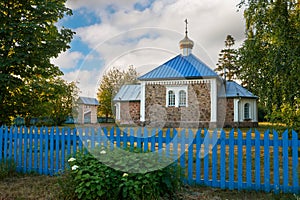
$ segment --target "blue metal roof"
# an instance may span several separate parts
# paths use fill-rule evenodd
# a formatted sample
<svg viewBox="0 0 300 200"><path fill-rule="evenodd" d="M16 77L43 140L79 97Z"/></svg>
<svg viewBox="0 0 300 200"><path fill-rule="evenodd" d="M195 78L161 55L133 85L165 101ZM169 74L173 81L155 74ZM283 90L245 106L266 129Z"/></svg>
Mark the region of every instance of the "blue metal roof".
<svg viewBox="0 0 300 200"><path fill-rule="evenodd" d="M226 97L235 97L252 98L259 98L253 94L245 88L240 85L237 83L233 81L227 81L226 84Z"/></svg>
<svg viewBox="0 0 300 200"><path fill-rule="evenodd" d="M189 56L184 56L180 54L163 64L149 72L138 78L140 80L154 80L177 79L194 79L198 78L217 77L218 75L210 68L200 60L192 54L187 55Z"/></svg>
<svg viewBox="0 0 300 200"><path fill-rule="evenodd" d="M88 97L79 97L78 102L79 104L92 105L99 105L99 103L97 99L96 98Z"/></svg>
<svg viewBox="0 0 300 200"><path fill-rule="evenodd" d="M113 101L140 101L141 97L140 98L141 89L141 85L123 85L118 92L114 98Z"/></svg>

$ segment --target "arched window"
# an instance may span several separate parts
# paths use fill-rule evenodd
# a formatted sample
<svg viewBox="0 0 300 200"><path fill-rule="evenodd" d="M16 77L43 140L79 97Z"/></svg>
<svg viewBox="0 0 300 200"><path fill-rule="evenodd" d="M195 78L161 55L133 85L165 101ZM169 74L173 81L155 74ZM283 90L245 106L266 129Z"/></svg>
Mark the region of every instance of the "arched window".
<svg viewBox="0 0 300 200"><path fill-rule="evenodd" d="M251 104L248 103L244 104L244 119L250 119L250 105Z"/></svg>
<svg viewBox="0 0 300 200"><path fill-rule="evenodd" d="M174 91L170 90L168 93L168 105L171 106L175 106L175 95Z"/></svg>
<svg viewBox="0 0 300 200"><path fill-rule="evenodd" d="M186 92L184 90L180 90L182 91L179 91L179 106L186 106Z"/></svg>

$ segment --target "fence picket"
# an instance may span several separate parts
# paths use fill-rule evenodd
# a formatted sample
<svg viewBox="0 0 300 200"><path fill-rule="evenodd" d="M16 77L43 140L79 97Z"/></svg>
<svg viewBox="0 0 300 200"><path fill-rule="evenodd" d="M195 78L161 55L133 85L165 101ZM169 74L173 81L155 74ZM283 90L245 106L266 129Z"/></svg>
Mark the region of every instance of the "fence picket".
<svg viewBox="0 0 300 200"><path fill-rule="evenodd" d="M3 156L4 150L3 144L4 136L3 131L4 133L3 129L8 127L1 126L0 129L0 151L1 149L0 158L1 162L3 158L4 160Z"/></svg>
<svg viewBox="0 0 300 200"><path fill-rule="evenodd" d="M203 141L204 147L204 183L207 185L209 185L209 172L210 174L209 165L209 154L210 138L210 134L208 130L205 130L204 133L204 143Z"/></svg>
<svg viewBox="0 0 300 200"><path fill-rule="evenodd" d="M260 131L259 133L256 129L255 134L255 184L256 190L260 190L261 189L261 185L260 178L261 180L260 176L261 178L260 171L261 171L260 168L260 153L261 155L260 150Z"/></svg>
<svg viewBox="0 0 300 200"><path fill-rule="evenodd" d="M237 173L238 177L238 190L244 189L243 188L243 134L239 128L238 131L238 165L237 163L238 171Z"/></svg>
<svg viewBox="0 0 300 200"><path fill-rule="evenodd" d="M289 170L288 165L289 167L288 152L288 130L287 130L282 134L283 146L283 161L282 159L283 165L283 190L284 192L288 192L289 187L288 184L289 180L288 182L288 176Z"/></svg>
<svg viewBox="0 0 300 200"><path fill-rule="evenodd" d="M158 132L158 150L162 150L163 146L162 148L163 139L162 141L163 136L163 132L160 128Z"/></svg>
<svg viewBox="0 0 300 200"><path fill-rule="evenodd" d="M126 127L125 130L123 132L123 144L124 148L127 148L128 136L128 130ZM110 149L112 150L114 147L114 143L115 139L113 138L115 138L114 133L111 133L110 131L109 137L109 141ZM108 136L108 133L106 128L103 128L101 132L104 137L105 135Z"/></svg>
<svg viewBox="0 0 300 200"><path fill-rule="evenodd" d="M17 158L18 150L17 152L18 148L18 134L19 130L17 128L16 132L15 130L13 134L14 136L14 162L17 163Z"/></svg>
<svg viewBox="0 0 300 200"><path fill-rule="evenodd" d="M151 152L155 152L155 143L156 133L156 129L154 128L152 129L151 138Z"/></svg>
<svg viewBox="0 0 300 200"><path fill-rule="evenodd" d="M149 141L148 140L149 138L147 129L144 127L143 130L143 134L142 138L144 141L144 151L147 152L148 150L148 143Z"/></svg>
<svg viewBox="0 0 300 200"><path fill-rule="evenodd" d="M274 144L273 151L273 162L274 168L273 166L274 174L273 176L274 180L274 191L276 194L279 193L279 189L280 185L279 179L280 175L279 170L279 156L278 151L279 153L278 135L277 131L273 130L273 140Z"/></svg>
<svg viewBox="0 0 300 200"><path fill-rule="evenodd" d="M292 177L296 177L294 178L293 179L293 191L294 193L298 193L299 191L299 182L297 176L298 178L298 171L299 167L298 154L299 149L298 144L298 135L293 129L292 131L292 167L293 165L292 171Z"/></svg>
<svg viewBox="0 0 300 200"><path fill-rule="evenodd" d="M91 149L94 149L95 147L96 140L95 137L95 129L93 128L88 129L90 130L91 134L90 138L91 144Z"/></svg>
<svg viewBox="0 0 300 200"><path fill-rule="evenodd" d="M221 189L225 189L226 183L226 162L225 158L226 154L225 137L225 132L222 128L220 138L220 146L221 144L220 153L220 185Z"/></svg>
<svg viewBox="0 0 300 200"><path fill-rule="evenodd" d="M300 141L296 132L292 130L290 139L288 130L284 131L280 140L278 134L274 129L272 132L273 136L271 140L269 129L262 134L257 130L254 131L256 137L252 138L252 129L248 130L244 139L241 130L237 130L237 139L233 128L229 133L228 139L224 130L219 131L215 130L211 133L205 129L202 136L202 129L197 129L194 135L194 130L188 129L167 129L165 133L159 129L129 129L125 128L121 134L120 128L111 128L109 135L107 129L103 128L94 129L90 127L85 129L77 128L72 130L69 128L28 127L10 127L2 126L0 129L0 150L1 148L0 160L14 159L17 166L17 170L25 172L35 171L41 174L48 174L53 175L66 168L65 163L67 158L81 149L84 141L85 147L90 148L95 148L100 145L109 145L112 149L115 145L119 147L142 148L145 151L151 150L152 151L164 152L184 168L186 176L183 180L190 184L195 183L209 186L233 189L246 189L263 190L267 192L273 191L278 194L280 191L287 192L299 193L299 151ZM273 170L272 181L270 180L271 172L271 167ZM127 130L130 131L129 136ZM263 176L263 183L261 178Z"/></svg>
<svg viewBox="0 0 300 200"><path fill-rule="evenodd" d="M142 132L141 128L138 128L136 138L137 143L137 147L140 151L142 149L142 145L141 138L142 133L140 132Z"/></svg>
<svg viewBox="0 0 300 200"><path fill-rule="evenodd" d="M183 167L181 168L185 170L186 165L185 164L185 157L186 159L185 152L185 137L186 129L182 129L180 133L179 141L180 145L180 166Z"/></svg>
<svg viewBox="0 0 300 200"><path fill-rule="evenodd" d="M65 141L66 133L67 133L69 128L63 128L61 134L61 142L62 140L61 145L61 162L60 160L61 165L61 169L65 169L65 161L64 163L65 157ZM51 131L53 130L52 128Z"/></svg>
<svg viewBox="0 0 300 200"><path fill-rule="evenodd" d="M58 173L59 171L59 150L60 152L59 147L59 139L60 131L58 127L56 128L55 139L55 153L56 157L55 168L55 173Z"/></svg>
<svg viewBox="0 0 300 200"><path fill-rule="evenodd" d="M33 147L32 143L33 131L33 127L30 127L29 138L29 148L28 152L29 151L28 166L28 171L31 172L32 170L32 145ZM15 132L17 131L16 129Z"/></svg>
<svg viewBox="0 0 300 200"><path fill-rule="evenodd" d="M38 171L38 157L39 159L38 154L38 138L39 140L38 136L39 136L38 132L38 128L36 127L34 127L34 169L37 173ZM14 150L17 151L17 148ZM16 139L17 141L17 136Z"/></svg>
<svg viewBox="0 0 300 200"><path fill-rule="evenodd" d="M234 161L234 129L232 129L229 134L229 189L234 189L234 168L235 170Z"/></svg>
<svg viewBox="0 0 300 200"><path fill-rule="evenodd" d="M13 138L13 133L17 127L11 127L10 132L8 135L9 137L9 145L8 143L9 146L8 159L12 159L12 152Z"/></svg>
<svg viewBox="0 0 300 200"><path fill-rule="evenodd" d="M201 129L197 130L196 135L196 183L199 184L201 183L201 157L202 159L201 154L201 142L202 144L201 137L201 130L199 130Z"/></svg>
<svg viewBox="0 0 300 200"><path fill-rule="evenodd" d="M24 127L22 127L21 130L20 134L18 134L19 142L18 146L19 145L18 163L18 170L21 171L22 171L22 165L23 167L22 163L22 159L23 151L22 153L23 147L23 141Z"/></svg>
<svg viewBox="0 0 300 200"><path fill-rule="evenodd" d="M252 135L251 137L252 132L251 128L246 134L246 175L247 189L251 189L252 187L252 154L251 149L252 145L251 143Z"/></svg>
<svg viewBox="0 0 300 200"><path fill-rule="evenodd" d="M169 128L166 132L166 155L169 159L170 155L170 146L171 146L170 142L171 142L170 130Z"/></svg>
<svg viewBox="0 0 300 200"><path fill-rule="evenodd" d="M39 164L38 169L39 167L39 173L42 174L43 170L43 150L44 152L43 148L44 150L43 145L43 128L40 128L39 133L39 149L38 147L39 151Z"/></svg>
<svg viewBox="0 0 300 200"><path fill-rule="evenodd" d="M47 168L48 170L48 152L49 146L48 148L49 143L48 136L48 129L46 126L45 129L42 131L44 131L45 139L45 151L44 162L44 166L43 173L47 175L48 171ZM26 160L25 157L24 159ZM26 135L26 132L25 133Z"/></svg>
<svg viewBox="0 0 300 200"><path fill-rule="evenodd" d="M217 137L218 131L216 130L214 130L212 134L213 134L212 137L212 185L213 187L217 187L217 175L218 167L217 150L217 146L218 148L217 141L218 140Z"/></svg>
<svg viewBox="0 0 300 200"><path fill-rule="evenodd" d="M188 183L192 183L193 181L193 168L194 166L193 167L194 156L193 158L194 146L193 142L194 140L194 134L192 130L190 129L188 129L188 146L189 144L188 149Z"/></svg>
<svg viewBox="0 0 300 200"><path fill-rule="evenodd" d="M77 135L75 131L74 130L72 137L71 136L72 142L71 141L73 148L73 155L75 155L77 151ZM88 136L89 131L86 131L87 133ZM58 133L59 133L59 129L58 128ZM55 135L59 136L59 134L58 134Z"/></svg>
<svg viewBox="0 0 300 200"><path fill-rule="evenodd" d="M3 156L6 161L7 158L7 146L8 140L7 142L8 138L8 129L6 126L4 137L4 142L3 147L4 151Z"/></svg>
<svg viewBox="0 0 300 200"><path fill-rule="evenodd" d="M50 175L53 175L54 171L54 154L55 156L54 151L54 128L52 128L50 132L50 136L49 134L50 140L50 156L51 154L50 159ZM68 139L67 150L67 154L70 155L70 135L67 136L69 136Z"/></svg>
<svg viewBox="0 0 300 200"><path fill-rule="evenodd" d="M265 191L268 192L270 191L270 161L269 156L264 156L264 181ZM264 137L264 154L266 155L270 155L269 150L269 130L267 130L266 132L265 130Z"/></svg>
<svg viewBox="0 0 300 200"><path fill-rule="evenodd" d="M173 129L173 138L172 136L173 140L172 138L173 144L173 157L175 162L178 162L178 136L179 138L178 133L176 129Z"/></svg>

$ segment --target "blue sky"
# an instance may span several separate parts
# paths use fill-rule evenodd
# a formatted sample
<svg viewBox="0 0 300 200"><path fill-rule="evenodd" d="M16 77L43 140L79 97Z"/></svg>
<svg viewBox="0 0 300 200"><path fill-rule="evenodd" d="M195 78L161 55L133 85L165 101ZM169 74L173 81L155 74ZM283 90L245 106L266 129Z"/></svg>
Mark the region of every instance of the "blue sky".
<svg viewBox="0 0 300 200"><path fill-rule="evenodd" d="M184 37L185 25L184 20L187 18L189 22L188 27L188 35L194 42L193 54L212 68L215 68L220 51L224 46L224 40L229 33L236 39L236 46L240 45L244 39L244 22L241 11L237 13L237 8L238 0L225 1L223 0L203 0L199 1L191 0L131 0L123 1L113 0L109 1L99 0L67 0L67 6L73 10L73 15L66 17L59 22L58 25L70 28L76 33L68 51L61 53L59 57L51 62L59 66L65 75L62 77L68 81L78 81L81 91L80 95L87 96L96 96L97 90L103 73L113 67L125 69L132 64L140 74L142 74L163 63L169 59L181 53L179 48L178 43Z"/></svg>

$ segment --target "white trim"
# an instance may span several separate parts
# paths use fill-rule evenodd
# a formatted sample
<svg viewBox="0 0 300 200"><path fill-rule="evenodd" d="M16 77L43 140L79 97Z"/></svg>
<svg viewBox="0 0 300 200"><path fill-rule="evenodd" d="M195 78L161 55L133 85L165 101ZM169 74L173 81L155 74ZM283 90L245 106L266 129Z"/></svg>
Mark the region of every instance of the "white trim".
<svg viewBox="0 0 300 200"><path fill-rule="evenodd" d="M238 122L239 121L238 117L239 119L239 108L240 100L236 98L234 100L234 122Z"/></svg>
<svg viewBox="0 0 300 200"><path fill-rule="evenodd" d="M211 122L217 122L217 88L216 79L212 79L214 80L211 80L211 90L210 94L211 100Z"/></svg>
<svg viewBox="0 0 300 200"><path fill-rule="evenodd" d="M142 82L141 85L141 94L140 109L140 120L141 122L145 122L145 82Z"/></svg>
<svg viewBox="0 0 300 200"><path fill-rule="evenodd" d="M147 85L188 85L192 84L207 83L211 83L212 80L217 80L215 79L194 79L192 80L167 80L151 81L145 81L143 82Z"/></svg>
<svg viewBox="0 0 300 200"><path fill-rule="evenodd" d="M244 107L247 102L249 105L249 120L250 118L252 122L256 122L258 121L257 118L257 101L256 99L242 98L241 99L235 98L234 101L234 122L241 122L245 121L244 115L245 113Z"/></svg>
<svg viewBox="0 0 300 200"><path fill-rule="evenodd" d="M243 105L243 117L244 121L246 119L252 119L252 107L250 103L249 102L245 102ZM246 108L245 110L247 104L248 106L248 117L245 117L246 113Z"/></svg>
<svg viewBox="0 0 300 200"><path fill-rule="evenodd" d="M188 107L188 86L186 85L182 85L180 86L166 86L166 107L172 107L174 106L169 106L169 91L173 91L175 94L175 107L180 107L179 104L179 92L183 90L184 91L186 92L186 105L181 107Z"/></svg>
<svg viewBox="0 0 300 200"><path fill-rule="evenodd" d="M121 120L120 111L121 110L120 106L120 102L118 102L115 104L116 114L116 120Z"/></svg>

